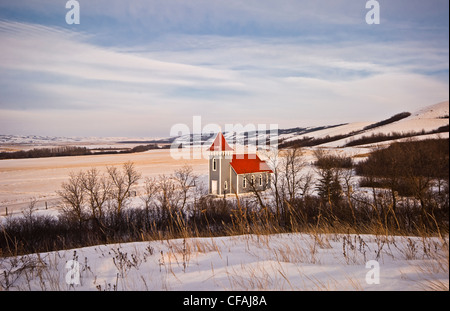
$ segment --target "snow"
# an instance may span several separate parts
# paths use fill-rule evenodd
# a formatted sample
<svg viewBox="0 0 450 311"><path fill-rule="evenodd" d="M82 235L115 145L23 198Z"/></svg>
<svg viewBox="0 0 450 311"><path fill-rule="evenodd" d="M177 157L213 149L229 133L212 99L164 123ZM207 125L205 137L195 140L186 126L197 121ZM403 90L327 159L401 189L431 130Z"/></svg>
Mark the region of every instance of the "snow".
<svg viewBox="0 0 450 311"><path fill-rule="evenodd" d="M428 134L422 135L397 139L369 144L359 145L355 148L362 150L365 149L369 151L371 151L375 148L386 146L386 147L391 144L395 142L405 142L413 140L440 139L448 139L449 137L449 132L442 132L444 133ZM325 144L322 144L321 147L326 147L330 148L337 147L343 144L342 141L338 141L329 143ZM350 147L345 147L346 150Z"/></svg>
<svg viewBox="0 0 450 311"><path fill-rule="evenodd" d="M355 122L311 132L299 135L295 133L279 135L286 142L304 139L308 137L317 139L328 136L332 137L334 136L352 134L350 133L363 131L358 134L350 136L346 138L319 145L321 147L328 147L330 148L341 147L353 140L361 138L363 136L369 136L373 134L390 134L394 132L402 133L413 132L420 132L423 130L427 132L438 129L438 128L449 124L449 102L445 101L440 103L428 106L413 113L409 117L386 125L377 127L369 130L362 130L367 126L371 125L375 122ZM428 138L425 136L417 136L416 139L423 139Z"/></svg>
<svg viewBox="0 0 450 311"><path fill-rule="evenodd" d="M207 161L203 159L192 159L188 161L176 160L172 158L168 149L152 150L142 153L107 155L98 155L71 157L0 160L0 216L4 215L6 206L9 213L26 208L33 197L39 202L36 207L40 209L45 208L45 201L50 209L58 204L57 190L61 189L61 183L68 180L70 172L77 172L95 167L104 173L107 166L120 166L127 161L131 161L135 164L136 168L142 175L138 189L142 188L145 177L156 177L163 174L171 174L186 163L192 166L195 174L207 174Z"/></svg>
<svg viewBox="0 0 450 311"><path fill-rule="evenodd" d="M23 150L30 150L34 148L54 148L63 146L80 147L85 147L93 150L97 149L118 148L132 148L137 146L146 144L149 142L156 141L162 138L148 137L138 137L134 138L126 137L57 137L49 136L27 135L0 135L0 152L7 152Z"/></svg>
<svg viewBox="0 0 450 311"><path fill-rule="evenodd" d="M407 290L448 289L449 284L448 265L448 248L444 247L444 241L438 238L362 235L324 234L297 234L249 235L207 238L194 238L102 245L83 248L0 259L0 284L5 288L6 276L11 284L8 290L157 290L198 291L249 290L366 290L370 291L387 290L403 291ZM379 284L372 284L376 279L376 268L370 260L374 260L379 266Z"/></svg>
<svg viewBox="0 0 450 311"><path fill-rule="evenodd" d="M127 137L57 137L51 136L29 135L0 135L0 145L11 144L21 144L44 145L52 145L58 143L70 143L78 145L79 144L87 143L89 144L94 142L102 144L113 144L117 142L144 141L148 141L160 139L161 138L149 137L137 137L133 138Z"/></svg>
<svg viewBox="0 0 450 311"><path fill-rule="evenodd" d="M23 290L232 290L407 290L449 289L449 264L448 239L417 237L304 233L274 235L248 235L206 238L192 238L103 245L7 258L0 258L0 289ZM171 157L169 150L153 150L143 153L116 155L5 160L0 161L0 221L4 220L4 207L8 207L9 214L16 213L15 217L20 217L20 211L35 197L38 201L36 214L56 215L57 197L55 192L68 177L70 173L95 167L102 171L108 166L121 164L132 160L143 178L172 173L186 163L191 165L203 184L207 181L207 161L203 158L184 160L176 160ZM376 133L383 133L433 130L448 123L448 101L421 109L405 119L367 131L354 137ZM75 138L71 140L47 137L0 135L0 145L29 144L58 145L64 142L82 145L100 146L112 144L118 139L91 140ZM304 135L316 138L346 134L353 131L357 131L373 123L367 122L357 122L313 132ZM371 150L371 145L339 149L335 148L348 142L349 138L319 146L329 148L330 152L343 153L351 156L367 153ZM379 284L370 284L366 279L373 266L365 267L373 259L380 266ZM304 148L308 162L314 161L313 148ZM79 265L80 273L73 274L70 265L72 259ZM416 138L435 137L439 136L448 138L448 132ZM302 135L286 134L284 138L299 139ZM137 197L130 202L130 207L140 204ZM48 210L44 209L44 202L49 202Z"/></svg>
<svg viewBox="0 0 450 311"><path fill-rule="evenodd" d="M390 134L394 132L400 133L417 132L423 131L427 132L438 129L438 128L449 124L448 114L449 116L449 102L447 101L420 109L406 118L389 124L371 129L359 134L343 139L320 145L322 147L341 147L353 140L361 138L363 136L370 136L373 134ZM345 127L340 127L330 136L349 133ZM429 138L429 134L427 135L414 136L415 139L424 139ZM443 138L448 137L448 133L441 133L433 136L435 139L440 134ZM345 126L349 127L353 124L356 130L358 123L352 123Z"/></svg>
<svg viewBox="0 0 450 311"><path fill-rule="evenodd" d="M302 139L306 137L315 138L323 138L327 136L331 136L329 137L340 135L345 135L351 132L362 130L366 126L370 125L374 122L356 122L334 127L328 128L321 130L308 133L303 135L299 135L289 138L285 140L287 142L295 140Z"/></svg>
<svg viewBox="0 0 450 311"><path fill-rule="evenodd" d="M406 119L431 119L444 118L449 116L449 101L445 101L440 103L439 103L425 107L419 110L414 113L409 117Z"/></svg>

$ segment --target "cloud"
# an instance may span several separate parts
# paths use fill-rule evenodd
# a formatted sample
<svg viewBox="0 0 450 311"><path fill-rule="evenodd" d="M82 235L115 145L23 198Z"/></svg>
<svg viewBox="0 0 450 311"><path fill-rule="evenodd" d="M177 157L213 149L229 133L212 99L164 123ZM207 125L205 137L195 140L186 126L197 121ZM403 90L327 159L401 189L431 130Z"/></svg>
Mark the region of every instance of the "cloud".
<svg viewBox="0 0 450 311"><path fill-rule="evenodd" d="M133 55L117 52L99 47L83 42L83 36L78 36L68 31L33 25L14 23L10 25L4 22L0 22L0 29L10 29L14 27L14 31L2 34L2 41L5 45L2 49L2 67L22 70L39 71L81 78L138 83L145 83L186 84L194 77L199 80L204 79L220 80L227 77L228 73L210 69L183 64L164 62Z"/></svg>
<svg viewBox="0 0 450 311"><path fill-rule="evenodd" d="M113 0L80 1L81 13L81 24L76 27L66 25L64 17L67 12L65 1L53 0L34 0L0 1L0 18L5 18L67 28L76 31L80 30L97 35L95 41L107 46L120 45L136 45L144 41L152 40L164 34L194 34L228 36L265 36L280 37L301 36L301 37L322 35L327 41L337 41L351 37L365 36L377 40L381 38L392 40L401 40L406 36L428 41L430 30L440 36L448 33L448 1L444 0L422 1L418 0L380 1L382 23L376 28L368 29L365 23L365 1L343 0L323 0L319 1L305 0L190 0L135 0L131 1Z"/></svg>
<svg viewBox="0 0 450 311"><path fill-rule="evenodd" d="M6 72L22 72L21 81L16 80L17 83L27 83L30 89L42 94L47 93L52 93L57 97L65 97L69 102L71 98L80 97L93 101L114 98L116 102L121 100L126 101L124 97L137 93L143 93L149 95L172 93L181 88L203 89L211 88L224 92L236 85L233 72L229 70L209 68L187 64L157 60L147 57L108 50L85 42L84 36L75 36L67 31L27 24L0 22L1 38L4 45L2 53L0 67ZM48 79L51 83L43 83L36 77L36 73ZM5 84L8 77L3 77ZM132 95L128 100L135 99ZM0 106L8 103L2 102Z"/></svg>
<svg viewBox="0 0 450 311"><path fill-rule="evenodd" d="M0 58L0 132L53 135L55 130L69 136L94 135L122 136L131 135L168 135L171 124L180 123L190 124L193 115L201 115L204 123L277 123L283 127L338 123L369 119L374 121L402 111L411 111L422 106L448 99L448 41L440 22L426 23L431 18L443 19L435 7L420 19L433 30L422 27L419 34L413 34L416 25L414 19L401 15L401 6L381 1L383 26L371 29L364 21L365 6L346 1L234 1L180 1L81 1L81 25L77 28L66 26L63 17L59 23L56 17L66 12L52 1L32 2L26 9L20 1L15 4L0 3L0 8L8 7L9 12L19 8L42 14L42 6L48 8L49 21L29 22L24 14L0 21L0 40L2 44ZM408 13L417 16L419 9L408 8ZM398 22L393 16L403 16ZM400 30L392 25L402 25Z"/></svg>

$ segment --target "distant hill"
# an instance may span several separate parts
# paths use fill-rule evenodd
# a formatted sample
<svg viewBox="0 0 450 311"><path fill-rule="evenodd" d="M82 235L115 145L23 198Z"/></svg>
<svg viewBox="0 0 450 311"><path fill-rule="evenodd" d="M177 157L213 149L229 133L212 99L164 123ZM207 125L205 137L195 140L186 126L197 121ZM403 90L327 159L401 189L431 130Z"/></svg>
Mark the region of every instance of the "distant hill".
<svg viewBox="0 0 450 311"><path fill-rule="evenodd" d="M448 137L449 117L449 102L447 101L425 107L413 113L402 112L385 120L373 123L365 122L356 122L312 132L304 135L294 136L284 139L284 142L291 142L291 146L306 140L319 142L313 146L332 147L344 147L350 145L354 142L362 139L366 137L375 137L379 136L380 140L370 143L386 142L408 137L414 137L417 139L440 135L443 137Z"/></svg>
<svg viewBox="0 0 450 311"><path fill-rule="evenodd" d="M278 130L278 147L305 146L338 147L368 145L411 137L418 139L435 136L448 137L449 127L449 101L439 103L425 107L415 112L401 112L393 116L389 116L385 119L377 122L358 122L310 127L298 127ZM83 145L87 142L97 142L101 144L111 143L126 144L149 144L168 145L176 141L184 146L200 147L211 144L216 134L209 133L201 136L188 135L173 137L151 138L137 138L115 137L100 138L96 137L55 137L30 135L26 136L20 135L0 135L0 145L40 145L44 146L49 144L56 145L67 143L74 145ZM256 130L244 134L240 133L228 132L223 133L227 141L243 145L254 144L258 138Z"/></svg>

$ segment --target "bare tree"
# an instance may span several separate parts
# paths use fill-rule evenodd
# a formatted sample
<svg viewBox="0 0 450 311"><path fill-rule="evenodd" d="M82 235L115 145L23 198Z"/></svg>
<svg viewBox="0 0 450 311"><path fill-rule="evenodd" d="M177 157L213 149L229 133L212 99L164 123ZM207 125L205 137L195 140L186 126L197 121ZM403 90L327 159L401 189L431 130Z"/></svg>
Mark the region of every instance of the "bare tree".
<svg viewBox="0 0 450 311"><path fill-rule="evenodd" d="M304 160L302 148L295 147L286 150L284 159L283 164L283 169L284 177L286 181L286 189L288 193L290 202L297 196L298 192L301 187L302 177L302 170L306 165L306 161Z"/></svg>
<svg viewBox="0 0 450 311"><path fill-rule="evenodd" d="M352 179L354 175L353 169L349 169L347 170L343 170L342 175L343 185L343 189L346 196L348 205L351 210L353 220L356 225L357 220L356 219L355 211L352 200L352 195L354 191L353 187L352 186Z"/></svg>
<svg viewBox="0 0 450 311"><path fill-rule="evenodd" d="M286 206L285 202L294 200L298 195L303 196L309 193L311 186L313 175L305 169L308 163L307 163L304 151L299 147L295 147L280 151L276 150L270 150L265 154L267 161L273 172L271 186L275 201L277 218L279 219L282 214L286 216Z"/></svg>
<svg viewBox="0 0 450 311"><path fill-rule="evenodd" d="M25 219L26 219L27 224L31 226L33 223L33 215L36 210L37 199L33 197L34 198L31 198L29 203L26 209L22 211L22 215L23 214Z"/></svg>
<svg viewBox="0 0 450 311"><path fill-rule="evenodd" d="M157 180L154 178L146 177L144 181L144 193L141 197L141 198L147 211L151 206L151 202L152 203L158 189Z"/></svg>
<svg viewBox="0 0 450 311"><path fill-rule="evenodd" d="M120 216L122 210L130 194L132 186L136 185L138 181L141 177L141 175L135 168L133 162L128 162L123 165L121 172L117 167L108 167L107 170L109 177L111 181L111 187L110 191L111 195L111 199L114 200L115 208L117 216Z"/></svg>
<svg viewBox="0 0 450 311"><path fill-rule="evenodd" d="M302 175L302 180L299 188L300 192L300 194L302 197L310 195L312 186L313 180L314 177L312 172L308 172Z"/></svg>
<svg viewBox="0 0 450 311"><path fill-rule="evenodd" d="M181 209L182 210L184 209L190 190L194 187L198 178L198 176L193 173L193 169L190 165L185 165L179 169L175 171L174 175L174 179L178 184L181 191L182 198Z"/></svg>
<svg viewBox="0 0 450 311"><path fill-rule="evenodd" d="M270 149L264 152L264 155L267 160L266 161L273 172L271 180L271 190L275 199L275 202L277 219L280 219L280 211L282 204L282 197L280 188L282 182L281 174L282 176L281 169L281 162L279 152L277 148L275 149Z"/></svg>
<svg viewBox="0 0 450 311"><path fill-rule="evenodd" d="M304 150L299 147L296 147L285 150L283 158L281 162L282 183L281 185L283 200L293 201L298 195L303 196L307 194L311 188L312 176L311 172L305 170L308 164L306 159Z"/></svg>
<svg viewBox="0 0 450 311"><path fill-rule="evenodd" d="M141 197L142 202L143 201L145 207L147 226L150 222L150 208L158 190L158 185L156 179L147 177L144 182L144 193Z"/></svg>
<svg viewBox="0 0 450 311"><path fill-rule="evenodd" d="M170 232L175 232L174 230L177 223L179 209L178 208L179 202L181 197L179 189L177 183L172 175L167 176L163 174L159 176L158 181L158 190L156 198L159 203L157 207L159 214L160 220L168 225Z"/></svg>
<svg viewBox="0 0 450 311"><path fill-rule="evenodd" d="M178 209L178 204L180 200L180 193L178 192L178 188L174 179L173 175L166 175L164 174L159 176L157 186L158 184L158 190L156 198L159 203L159 208L164 212L171 210L175 210Z"/></svg>
<svg viewBox="0 0 450 311"><path fill-rule="evenodd" d="M267 211L265 212L268 212L266 206L266 205L262 199L260 192L263 190L258 187L257 183L254 178L255 177L253 174L251 178L248 178L247 175L243 175L246 180L246 182L249 186L251 191L255 196L262 210L263 209Z"/></svg>
<svg viewBox="0 0 450 311"><path fill-rule="evenodd" d="M81 179L83 187L86 193L90 208L91 212L91 217L99 222L103 217L103 215L105 204L109 198L110 194L111 184L109 180L105 176L101 176L99 171L95 168L91 168L86 172L81 174Z"/></svg>
<svg viewBox="0 0 450 311"><path fill-rule="evenodd" d="M63 204L62 209L65 214L71 218L75 219L79 222L80 226L84 218L85 191L83 187L82 174L80 171L78 174L71 172L69 175L69 179L67 182L63 182L61 186L62 190L57 191L57 193L62 200Z"/></svg>

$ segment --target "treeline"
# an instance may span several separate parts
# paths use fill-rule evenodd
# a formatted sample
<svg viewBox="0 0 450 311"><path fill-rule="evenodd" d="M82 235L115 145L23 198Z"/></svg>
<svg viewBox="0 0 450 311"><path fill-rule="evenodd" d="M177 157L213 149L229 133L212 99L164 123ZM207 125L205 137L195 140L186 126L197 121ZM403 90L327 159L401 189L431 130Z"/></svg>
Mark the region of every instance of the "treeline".
<svg viewBox="0 0 450 311"><path fill-rule="evenodd" d="M387 119L370 125L363 128L363 130L367 130L382 126L398 121L408 117L412 114L408 112L403 112L398 114L397 114Z"/></svg>
<svg viewBox="0 0 450 311"><path fill-rule="evenodd" d="M95 152L90 149L86 147L67 146L50 148L34 148L30 150L24 150L12 152L0 152L0 159L15 159L34 158L51 157L74 156L92 155L105 154L121 154L142 152L154 149L159 149L158 145L154 144L149 144L147 145L142 145L134 147L130 149L124 150L103 150Z"/></svg>
<svg viewBox="0 0 450 311"><path fill-rule="evenodd" d="M329 134L324 137L316 138L305 136L301 139L289 141L281 141L278 148L292 148L311 147L351 137L356 135L361 134L365 131L369 130L389 124L403 119L408 117L412 114L408 112L402 112L389 118L365 127L361 130L355 131L349 133L330 136ZM358 146L359 145L377 143L392 140L430 134L449 132L449 125L446 125L434 130L428 131L423 130L418 132L414 131L406 132L394 132L386 134L382 133L374 133L368 136L363 136L360 138L352 140L343 146L344 147Z"/></svg>
<svg viewBox="0 0 450 311"><path fill-rule="evenodd" d="M434 130L428 131L423 130L418 132L417 131L403 132L394 132L386 134L382 133L374 133L369 136L363 136L357 139L352 140L343 147L359 146L357 145L371 144L383 142L397 139L414 137L416 136L441 133L445 132L449 132L449 126L447 125Z"/></svg>
<svg viewBox="0 0 450 311"><path fill-rule="evenodd" d="M57 217L36 215L36 201L32 200L28 208L23 211L23 217L8 216L0 226L0 255L13 255L71 248L107 243L133 241L139 240L157 232L172 232L177 222L182 221L187 210L187 203L189 196L199 194L202 189L193 187L197 178L192 172L192 168L186 166L179 169L174 174L169 176L163 175L158 178L145 178L144 183L144 189L140 196L141 205L136 208L130 207L130 199L136 196L136 186L142 175L135 169L134 163L127 162L121 168L113 167L107 167L104 173L94 168L76 173L71 173L68 180L62 184L58 194L61 200L60 211Z"/></svg>
<svg viewBox="0 0 450 311"><path fill-rule="evenodd" d="M439 196L444 188L448 187L449 171L449 139L436 139L430 140L403 142L392 143L389 147L372 152L366 160L360 162L355 168L358 175L363 176L360 183L361 186L368 187L386 188L390 190L394 201L397 196L412 196L420 200L424 207L426 201L435 195L430 189L435 186Z"/></svg>
<svg viewBox="0 0 450 311"><path fill-rule="evenodd" d="M279 144L279 148L283 149L284 148L292 148L311 147L339 140L347 138L357 134L356 132L350 132L350 133L338 135L331 136L327 135L325 137L315 138L305 136L302 139L290 141L286 141Z"/></svg>
<svg viewBox="0 0 450 311"><path fill-rule="evenodd" d="M361 133L367 130L371 129L392 123L400 120L410 116L412 114L408 112L402 112L391 117L387 119L370 125L365 127L361 130L352 132L345 134L330 136L328 135L324 137L320 138L304 137L303 139L286 142L281 142L279 146L280 148L303 147L309 147L316 146L327 143L347 138ZM318 128L314 131L322 129Z"/></svg>
<svg viewBox="0 0 450 311"><path fill-rule="evenodd" d="M168 175L143 179L138 197L130 204L141 176L132 163L127 163L120 168L108 167L104 173L94 169L71 174L58 193L61 199L61 211L57 217L35 215L32 204L22 217L7 217L0 227L0 246L4 256L8 255L66 249L106 243L119 243L177 238L250 234L266 234L290 232L338 233L417 235L424 236L434 235L445 236L449 229L449 143L447 139L414 142L398 143L371 153L367 159L355 164L351 158L338 154L329 154L322 150L315 151L316 160L313 167L303 149L294 148L266 154L267 162L273 169L270 191L262 192L253 187L253 193L246 196L219 198L210 196L198 181L191 167L185 166ZM361 188L355 185L361 180Z"/></svg>
<svg viewBox="0 0 450 311"><path fill-rule="evenodd" d="M14 159L31 158L52 157L69 156L73 156L88 155L93 153L86 147L80 147L64 146L66 147L46 148L35 148L30 150L24 151L24 150L12 152L0 152L0 159Z"/></svg>
<svg viewBox="0 0 450 311"><path fill-rule="evenodd" d="M397 139L413 137L422 135L435 134L440 133L449 132L449 125L446 125L434 130L428 131L423 130L418 132L416 131L405 132L379 133L374 133L367 136L363 135L362 137L352 140L342 147L349 147L362 145L367 144L371 144L383 142ZM345 134L336 135L332 136L327 135L319 138L305 137L301 139L285 142L280 143L279 148L292 148L311 147L347 138L354 136L363 132L363 131L356 131Z"/></svg>

